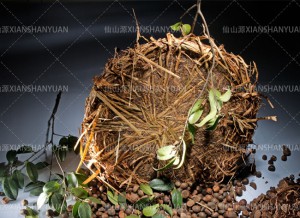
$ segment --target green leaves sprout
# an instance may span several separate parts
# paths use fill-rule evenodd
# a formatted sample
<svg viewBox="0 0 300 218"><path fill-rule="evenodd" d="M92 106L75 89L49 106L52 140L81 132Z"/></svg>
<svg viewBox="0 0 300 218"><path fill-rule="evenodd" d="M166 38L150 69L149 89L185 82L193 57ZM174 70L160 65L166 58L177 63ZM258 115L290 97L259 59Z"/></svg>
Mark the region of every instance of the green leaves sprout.
<svg viewBox="0 0 300 218"><path fill-rule="evenodd" d="M174 31L181 31L182 35L186 36L187 35L191 32L191 26L188 24L184 24L180 21L181 22L178 22L170 26L170 28Z"/></svg>
<svg viewBox="0 0 300 218"><path fill-rule="evenodd" d="M206 102L204 99L198 99L194 104L189 111L189 116L187 122L187 129L191 135L192 143L194 143L196 130L201 127L206 126L206 130L212 131L212 130L216 129L217 125L222 117L222 115L220 114L223 103L229 101L231 97L231 90L229 89L223 94L216 89L213 88L209 90L209 94L208 98L210 109L209 113L199 122L201 118L204 111L204 107ZM179 169L184 163L187 149L187 145L183 138L178 145L169 145L161 147L157 151L157 159L161 161L168 161L164 166L158 169L153 168L157 171L162 171L174 166L173 170L174 169ZM172 28L177 29L181 28L182 23L180 22L173 25ZM181 147L181 155L178 153Z"/></svg>

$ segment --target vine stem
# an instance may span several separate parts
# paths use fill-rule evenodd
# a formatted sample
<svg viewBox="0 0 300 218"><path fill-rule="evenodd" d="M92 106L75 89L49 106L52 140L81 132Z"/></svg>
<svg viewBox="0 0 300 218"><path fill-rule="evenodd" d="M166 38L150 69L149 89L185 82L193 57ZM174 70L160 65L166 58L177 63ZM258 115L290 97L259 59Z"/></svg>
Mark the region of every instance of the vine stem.
<svg viewBox="0 0 300 218"><path fill-rule="evenodd" d="M193 24L192 30L194 30L194 27L199 14L200 18L201 17L203 24L203 30L204 34L207 34L207 38L208 38L211 49L212 55L212 64L209 70L207 75L206 80L203 87L201 91L197 97L194 101L192 105L194 105L198 99L200 99L204 93L204 92L206 89L207 88L209 79L211 79L211 83L213 88L214 86L212 75L212 72L215 67L215 54L214 45L215 45L212 39L211 38L208 26L205 18L201 10L201 0L197 0L197 3L189 8L181 17L181 18L185 15L191 10L196 7L197 9ZM182 139L180 145L183 144L182 141L183 139L184 141L184 137L187 127L188 123L188 119L191 111L189 111L186 119L185 124L181 138Z"/></svg>

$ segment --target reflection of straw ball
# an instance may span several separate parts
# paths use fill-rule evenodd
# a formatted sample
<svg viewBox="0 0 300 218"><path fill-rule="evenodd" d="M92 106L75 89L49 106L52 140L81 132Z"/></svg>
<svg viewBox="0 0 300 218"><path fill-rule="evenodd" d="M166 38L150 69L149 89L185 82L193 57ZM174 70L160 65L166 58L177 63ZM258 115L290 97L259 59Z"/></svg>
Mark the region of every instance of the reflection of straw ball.
<svg viewBox="0 0 300 218"><path fill-rule="evenodd" d="M204 44L208 37L191 35L176 39L172 34L167 34L166 38L156 40L152 39L148 43L124 50L108 61L102 75L95 78L93 90L87 100L83 128L90 130L91 124L95 120L95 136L89 148L89 154L86 160L92 160L94 167L98 169L101 176L111 184L119 186L146 182L158 176L163 175L183 181L193 181L200 179L207 181L220 181L227 176L231 176L240 168L245 156L245 149L248 143L252 143L252 137L256 124L256 116L260 103L260 98L254 89L257 78L257 70L255 64L247 65L241 57L226 52L223 46L214 48L216 61L216 65L212 72L213 76L214 87L223 93L226 88L231 87L233 94L229 101L222 106L221 112L224 116L214 131L208 131L203 128L197 128L195 144L190 143L191 137L187 131L184 139L189 143L185 163L179 170L169 170L158 173L152 168L158 168L165 165L156 159L156 150L163 146L174 144L182 134L187 116L189 110L202 89L207 77L208 70L211 66L212 59L211 46ZM207 102L204 107L204 117L209 111L209 106ZM206 99L208 91L204 90Z"/></svg>

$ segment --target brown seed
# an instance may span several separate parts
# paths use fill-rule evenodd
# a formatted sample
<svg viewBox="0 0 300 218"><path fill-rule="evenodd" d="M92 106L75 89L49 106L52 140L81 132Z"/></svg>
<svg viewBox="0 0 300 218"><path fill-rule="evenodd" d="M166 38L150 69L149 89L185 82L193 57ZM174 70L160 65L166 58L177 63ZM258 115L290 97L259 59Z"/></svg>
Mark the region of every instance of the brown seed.
<svg viewBox="0 0 300 218"><path fill-rule="evenodd" d="M261 178L262 174L260 171L258 171L255 173L256 177Z"/></svg>
<svg viewBox="0 0 300 218"><path fill-rule="evenodd" d="M249 215L249 214L248 210L243 210L242 213L242 215L248 217Z"/></svg>
<svg viewBox="0 0 300 218"><path fill-rule="evenodd" d="M268 162L269 165L273 165L274 164L273 160L270 159Z"/></svg>
<svg viewBox="0 0 300 218"><path fill-rule="evenodd" d="M213 188L214 193L215 192L219 192L220 190L220 186L218 185L214 185Z"/></svg>
<svg viewBox="0 0 300 218"><path fill-rule="evenodd" d="M204 212L200 212L199 214L199 218L206 218L207 216Z"/></svg>
<svg viewBox="0 0 300 218"><path fill-rule="evenodd" d="M225 217L230 218L237 218L238 217L236 213L233 211L226 211L224 215Z"/></svg>
<svg viewBox="0 0 300 218"><path fill-rule="evenodd" d="M138 191L139 187L139 185L134 185L133 188L133 192L137 193L136 192Z"/></svg>
<svg viewBox="0 0 300 218"><path fill-rule="evenodd" d="M188 190L183 190L181 193L183 198L185 199L189 197L190 193Z"/></svg>
<svg viewBox="0 0 300 218"><path fill-rule="evenodd" d="M67 211L70 212L72 212L73 206L74 205L68 205L67 207Z"/></svg>
<svg viewBox="0 0 300 218"><path fill-rule="evenodd" d="M135 202L138 200L139 200L139 196L137 194L133 193L128 193L127 192L126 197L129 201L134 203Z"/></svg>
<svg viewBox="0 0 300 218"><path fill-rule="evenodd" d="M212 195L208 195L204 196L203 200L206 202L210 202L212 199L213 198Z"/></svg>
<svg viewBox="0 0 300 218"><path fill-rule="evenodd" d="M233 206L234 211L239 212L241 211L241 208L239 204L237 203L236 202Z"/></svg>
<svg viewBox="0 0 300 218"><path fill-rule="evenodd" d="M213 218L218 218L219 214L218 212L214 212L211 216Z"/></svg>
<svg viewBox="0 0 300 218"><path fill-rule="evenodd" d="M64 218L68 218L69 216L69 214L68 213L65 213L61 214L61 217Z"/></svg>
<svg viewBox="0 0 300 218"><path fill-rule="evenodd" d="M256 183L252 182L250 182L250 186L255 190L257 189L257 187Z"/></svg>
<svg viewBox="0 0 300 218"><path fill-rule="evenodd" d="M198 205L194 205L192 208L193 212L198 213L201 211L201 207Z"/></svg>
<svg viewBox="0 0 300 218"><path fill-rule="evenodd" d="M138 190L138 194L140 197L144 196L144 192L142 190Z"/></svg>
<svg viewBox="0 0 300 218"><path fill-rule="evenodd" d="M125 218L125 212L121 210L119 213L119 218Z"/></svg>
<svg viewBox="0 0 300 218"><path fill-rule="evenodd" d="M286 156L290 156L291 154L291 150L285 145L283 145L283 154Z"/></svg>
<svg viewBox="0 0 300 218"><path fill-rule="evenodd" d="M208 202L207 205L208 207L214 210L216 207L216 203L218 202L214 203L216 202Z"/></svg>
<svg viewBox="0 0 300 218"><path fill-rule="evenodd" d="M247 204L247 201L245 199L241 199L239 202L239 205L244 206L248 205Z"/></svg>
<svg viewBox="0 0 300 218"><path fill-rule="evenodd" d="M241 181L238 180L236 184L236 186L241 187L242 185Z"/></svg>
<svg viewBox="0 0 300 218"><path fill-rule="evenodd" d="M249 181L248 178L244 178L242 181L243 184L246 185L250 182Z"/></svg>
<svg viewBox="0 0 300 218"><path fill-rule="evenodd" d="M260 210L256 210L254 213L254 218L260 218L261 217L261 213Z"/></svg>
<svg viewBox="0 0 300 218"><path fill-rule="evenodd" d="M217 203L219 204L217 205L219 209L220 210L224 210L225 208L225 204L223 202L219 202L221 203Z"/></svg>
<svg viewBox="0 0 300 218"><path fill-rule="evenodd" d="M110 216L114 216L116 213L113 207L111 207L111 208L107 210L107 214Z"/></svg>
<svg viewBox="0 0 300 218"><path fill-rule="evenodd" d="M267 160L267 155L264 154L262 157L262 160Z"/></svg>
<svg viewBox="0 0 300 218"><path fill-rule="evenodd" d="M171 201L170 200L169 196L165 195L163 199L163 202L167 204Z"/></svg>
<svg viewBox="0 0 300 218"><path fill-rule="evenodd" d="M48 216L52 217L54 215L54 211L50 209L46 211L46 216Z"/></svg>
<svg viewBox="0 0 300 218"><path fill-rule="evenodd" d="M180 186L181 189L186 189L188 187L188 183L182 183Z"/></svg>
<svg viewBox="0 0 300 218"><path fill-rule="evenodd" d="M1 201L2 201L3 204L6 204L10 202L10 199L7 197L3 197Z"/></svg>
<svg viewBox="0 0 300 218"><path fill-rule="evenodd" d="M226 200L229 204L232 200L232 197L229 195L226 196Z"/></svg>
<svg viewBox="0 0 300 218"><path fill-rule="evenodd" d="M187 202L187 206L190 207L194 206L195 203L194 200L188 200Z"/></svg>
<svg viewBox="0 0 300 218"><path fill-rule="evenodd" d="M236 190L236 195L238 196L242 196L243 195L243 191L241 187L237 187Z"/></svg>
<svg viewBox="0 0 300 218"><path fill-rule="evenodd" d="M23 206L27 206L28 205L28 201L25 199L24 198L21 202L22 207Z"/></svg>
<svg viewBox="0 0 300 218"><path fill-rule="evenodd" d="M271 158L272 161L276 161L277 159L278 158L274 155L272 155Z"/></svg>
<svg viewBox="0 0 300 218"><path fill-rule="evenodd" d="M206 191L207 194L212 194L212 189L211 188L207 188Z"/></svg>
<svg viewBox="0 0 300 218"><path fill-rule="evenodd" d="M195 201L193 202L200 202L201 198L201 196L199 195L195 195L191 198Z"/></svg>
<svg viewBox="0 0 300 218"><path fill-rule="evenodd" d="M287 160L287 156L283 155L282 154L281 159L282 161L286 161Z"/></svg>
<svg viewBox="0 0 300 218"><path fill-rule="evenodd" d="M276 169L274 165L270 165L268 168L269 171L274 172Z"/></svg>
<svg viewBox="0 0 300 218"><path fill-rule="evenodd" d="M181 182L177 180L175 183L176 188L177 187L180 187L181 183Z"/></svg>
<svg viewBox="0 0 300 218"><path fill-rule="evenodd" d="M204 212L209 216L211 216L212 213L209 209L205 208Z"/></svg>

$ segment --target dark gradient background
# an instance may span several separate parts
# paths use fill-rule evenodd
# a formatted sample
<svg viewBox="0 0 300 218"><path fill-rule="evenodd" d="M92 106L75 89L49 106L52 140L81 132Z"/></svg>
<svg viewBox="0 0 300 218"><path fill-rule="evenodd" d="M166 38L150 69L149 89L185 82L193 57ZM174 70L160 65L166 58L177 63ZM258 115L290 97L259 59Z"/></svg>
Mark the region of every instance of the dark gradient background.
<svg viewBox="0 0 300 218"><path fill-rule="evenodd" d="M79 3L68 3L63 1L28 3L20 3L6 1L0 2L0 26L45 25L68 26L68 33L24 33L0 33L0 85L68 85L68 91L63 94L56 121L56 132L66 135L70 134L77 135L83 117L85 101L91 88L93 76L100 75L107 59L113 57L115 47L122 49L133 46L136 36L135 32L127 33L105 33L105 27L136 26L131 8L134 8L141 26L168 26L177 22L184 11L194 3L194 1L175 1L107 1ZM280 85L299 86L300 72L300 33L223 33L224 26L256 26L260 25L283 26L300 26L300 1L203 1L202 8L212 35L218 44L224 44L227 51L240 55L248 62L254 60L259 68L259 84L264 85ZM256 182L262 184L259 190L264 192L270 185L276 185L279 179L292 173L299 174L299 150L297 146L299 141L300 111L300 90L279 92L273 91L263 93L269 97L275 108L273 110L265 101L258 116L275 115L279 118L277 122L261 121L254 137L254 143L266 146L258 150L256 155L258 166L266 180L261 179ZM6 93L2 92L0 96L0 144L28 144L39 145L44 142L47 120L50 115L57 92L35 92L31 93L13 92ZM275 145L288 144L295 150L287 162L276 161L277 172L272 173L266 171L268 165L260 160L262 153L277 154L279 160L281 152ZM153 32L144 36L163 37L165 32ZM183 19L185 23L192 23L194 11ZM200 21L196 32L200 33ZM1 151L1 158L4 159L5 153ZM269 184L265 185L267 179Z"/></svg>

